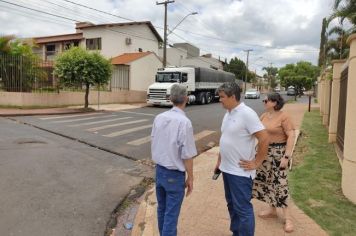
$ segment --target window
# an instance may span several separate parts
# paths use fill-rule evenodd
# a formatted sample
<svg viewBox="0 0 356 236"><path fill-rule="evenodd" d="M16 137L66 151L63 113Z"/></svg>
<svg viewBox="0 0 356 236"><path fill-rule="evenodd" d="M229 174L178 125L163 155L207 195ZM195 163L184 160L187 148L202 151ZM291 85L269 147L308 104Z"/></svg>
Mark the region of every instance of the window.
<svg viewBox="0 0 356 236"><path fill-rule="evenodd" d="M49 44L47 45L46 46L46 54L47 56L54 55L55 55L56 51L56 49L55 44Z"/></svg>
<svg viewBox="0 0 356 236"><path fill-rule="evenodd" d="M93 38L89 39L86 39L86 49L89 50L101 50L101 38Z"/></svg>
<svg viewBox="0 0 356 236"><path fill-rule="evenodd" d="M46 52L55 52L55 45L53 44L49 44L51 45L46 45Z"/></svg>

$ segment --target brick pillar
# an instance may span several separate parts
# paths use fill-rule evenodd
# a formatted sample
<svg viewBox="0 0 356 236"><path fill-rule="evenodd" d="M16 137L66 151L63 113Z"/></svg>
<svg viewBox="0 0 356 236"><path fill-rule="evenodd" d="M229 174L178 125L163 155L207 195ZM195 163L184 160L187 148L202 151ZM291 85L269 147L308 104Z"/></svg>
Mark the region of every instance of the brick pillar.
<svg viewBox="0 0 356 236"><path fill-rule="evenodd" d="M325 79L324 78L324 72L323 72L320 77L320 103L319 101L320 105L320 114L323 118L324 110L324 95L325 91L324 86Z"/></svg>
<svg viewBox="0 0 356 236"><path fill-rule="evenodd" d="M338 120L339 103L340 91L340 81L341 77L342 67L346 60L334 60L333 62L332 60L333 68L333 73L331 101L330 113L329 134L329 143L333 143L336 142L336 136Z"/></svg>
<svg viewBox="0 0 356 236"><path fill-rule="evenodd" d="M347 97L346 112L345 129L344 152L344 157L342 165L342 189L345 196L354 203L356 203L356 186L355 182L356 178L356 117L356 93L353 91L356 87L356 34L352 34L348 39L347 42L350 46L349 64L348 73Z"/></svg>

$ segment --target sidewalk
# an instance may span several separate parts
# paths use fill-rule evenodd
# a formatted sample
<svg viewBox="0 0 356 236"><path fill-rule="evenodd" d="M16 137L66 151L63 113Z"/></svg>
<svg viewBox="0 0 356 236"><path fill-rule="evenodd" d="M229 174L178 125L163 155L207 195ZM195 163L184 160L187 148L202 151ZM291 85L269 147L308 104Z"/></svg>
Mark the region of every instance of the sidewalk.
<svg viewBox="0 0 356 236"><path fill-rule="evenodd" d="M91 109L84 109L83 106L73 106L61 108L45 108L31 109L9 108L0 108L0 117L3 116L15 116L38 115L46 115L65 114L69 114L89 112L102 111L116 111L120 110L133 109L146 106L148 104L144 103L138 103L134 104L104 104L99 106L95 105L90 105L89 108Z"/></svg>
<svg viewBox="0 0 356 236"><path fill-rule="evenodd" d="M215 166L217 157L219 151L219 147L215 147L198 156L194 161L194 189L192 195L184 199L180 216L178 228L178 235L183 236L226 236L231 235L229 228L230 221L224 196L223 182L221 177L216 181L211 180L212 171ZM328 235L314 221L305 214L291 201L290 206L295 226L295 231L287 235L283 230L283 221L281 211L278 212L279 218L265 220L255 216L256 222L256 228L255 235L276 236L282 235L319 236ZM156 209L157 203L154 188L146 192L140 205L134 222L134 226L131 236L155 236L159 235L158 233L156 217ZM284 110L290 114L296 125L296 130L300 128L304 114L307 109L307 104L286 104ZM253 199L253 202L255 214L268 206L263 203Z"/></svg>

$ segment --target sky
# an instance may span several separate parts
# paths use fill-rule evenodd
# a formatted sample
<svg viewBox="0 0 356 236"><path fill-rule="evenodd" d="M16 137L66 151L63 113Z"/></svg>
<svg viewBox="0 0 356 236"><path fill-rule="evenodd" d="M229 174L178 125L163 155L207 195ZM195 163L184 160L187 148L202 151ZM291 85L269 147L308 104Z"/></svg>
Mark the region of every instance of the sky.
<svg viewBox="0 0 356 236"><path fill-rule="evenodd" d="M229 61L234 56L246 62L246 50L251 49L249 60L249 69L263 75L262 67L272 66L281 67L289 63L295 63L302 60L316 64L318 59L321 27L322 19L329 16L332 12L333 0L188 0L177 0L173 3L168 4L168 28L173 29L184 17L193 12L197 12L199 14L187 16L168 37L168 44L187 42L199 47L201 54L211 53L214 57ZM75 33L75 21L89 21L95 23L106 23L136 21L151 21L163 38L164 12L164 5L156 5L156 0L71 0L11 0L0 0L0 35L14 34L18 37L34 37L70 33ZM64 17L60 18L25 8L30 8ZM106 14L73 4L72 2L108 13Z"/></svg>

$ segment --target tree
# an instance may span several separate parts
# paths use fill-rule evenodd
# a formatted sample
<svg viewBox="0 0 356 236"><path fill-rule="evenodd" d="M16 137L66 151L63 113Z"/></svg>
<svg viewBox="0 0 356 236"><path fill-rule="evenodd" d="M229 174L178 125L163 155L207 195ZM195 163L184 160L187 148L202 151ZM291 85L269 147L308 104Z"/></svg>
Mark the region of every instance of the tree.
<svg viewBox="0 0 356 236"><path fill-rule="evenodd" d="M299 62L295 64L288 64L285 66L279 69L278 73L278 77L280 81L282 86L288 88L286 87L293 86L296 90L297 94L301 95L303 90L304 89L308 90L311 89L318 76L320 72L320 68L317 66L312 65L310 62L302 61Z"/></svg>
<svg viewBox="0 0 356 236"><path fill-rule="evenodd" d="M320 46L319 53L318 66L321 67L325 64L326 56L327 37L326 28L327 30L328 23L326 18L323 18L322 25L321 35L320 40Z"/></svg>
<svg viewBox="0 0 356 236"><path fill-rule="evenodd" d="M7 91L12 92L31 92L33 86L33 82L36 80L38 81L46 79L46 74L40 67L39 61L40 59L37 55L33 54L32 49L30 45L24 43L18 39L13 36L4 36L0 38L0 61L1 67L0 76L2 79L3 88Z"/></svg>
<svg viewBox="0 0 356 236"><path fill-rule="evenodd" d="M244 62L236 57L230 60L230 63L226 64L224 70L228 72L234 73L236 78L244 81L245 80L246 66ZM247 78L247 82L250 82L254 77L254 73L248 71Z"/></svg>
<svg viewBox="0 0 356 236"><path fill-rule="evenodd" d="M266 77L268 81L267 87L269 87L273 89L274 88L277 86L275 79L276 76L278 72L278 68L277 67L273 67L272 66L268 67L263 67L262 69L266 71L267 73Z"/></svg>
<svg viewBox="0 0 356 236"><path fill-rule="evenodd" d="M91 53L81 48L77 47L72 47L67 51L58 56L56 59L54 71L55 75L57 75L60 80L60 84L71 87L79 85L85 85L85 103L84 107L87 108L89 104L88 99L90 86L97 85L103 85L108 83L112 70L110 61L106 59L96 52Z"/></svg>

